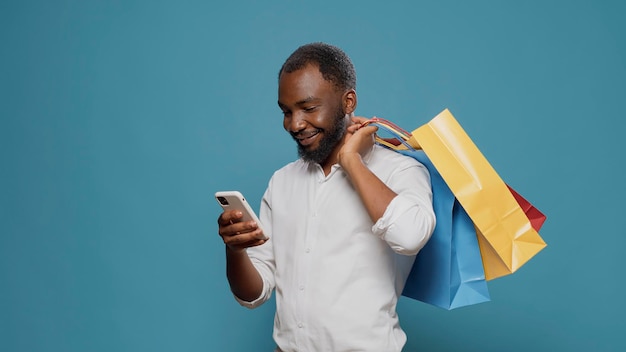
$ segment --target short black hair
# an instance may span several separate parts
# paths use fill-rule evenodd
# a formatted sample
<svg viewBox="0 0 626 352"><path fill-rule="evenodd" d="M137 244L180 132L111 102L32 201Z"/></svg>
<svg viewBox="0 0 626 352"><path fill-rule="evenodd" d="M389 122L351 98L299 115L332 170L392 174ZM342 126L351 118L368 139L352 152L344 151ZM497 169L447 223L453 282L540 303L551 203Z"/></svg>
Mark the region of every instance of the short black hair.
<svg viewBox="0 0 626 352"><path fill-rule="evenodd" d="M350 59L343 50L335 46L320 42L316 42L301 46L290 55L282 66L279 72L279 79L283 72L290 73L303 68L309 64L312 64L317 66L324 79L331 82L338 88L342 90L356 89L356 75L354 67Z"/></svg>

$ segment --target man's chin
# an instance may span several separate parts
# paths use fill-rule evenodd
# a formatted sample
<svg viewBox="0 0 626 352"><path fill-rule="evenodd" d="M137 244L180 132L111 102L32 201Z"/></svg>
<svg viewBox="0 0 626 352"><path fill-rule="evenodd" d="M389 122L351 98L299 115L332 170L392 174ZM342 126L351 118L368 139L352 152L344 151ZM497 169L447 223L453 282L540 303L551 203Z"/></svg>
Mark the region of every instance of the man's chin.
<svg viewBox="0 0 626 352"><path fill-rule="evenodd" d="M322 153L319 149L312 146L306 146L298 145L298 154L301 159L306 162L322 164L322 162L328 158L328 153Z"/></svg>

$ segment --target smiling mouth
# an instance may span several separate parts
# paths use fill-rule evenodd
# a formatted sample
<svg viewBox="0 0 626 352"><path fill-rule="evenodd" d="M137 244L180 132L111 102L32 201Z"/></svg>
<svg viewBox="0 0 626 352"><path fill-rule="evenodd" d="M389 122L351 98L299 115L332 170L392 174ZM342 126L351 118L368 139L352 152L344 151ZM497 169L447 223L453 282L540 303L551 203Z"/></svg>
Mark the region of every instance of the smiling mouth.
<svg viewBox="0 0 626 352"><path fill-rule="evenodd" d="M304 131L293 135L294 139L301 145L303 146L307 146L311 144L315 139L315 137L322 131L318 129L319 130L308 131Z"/></svg>

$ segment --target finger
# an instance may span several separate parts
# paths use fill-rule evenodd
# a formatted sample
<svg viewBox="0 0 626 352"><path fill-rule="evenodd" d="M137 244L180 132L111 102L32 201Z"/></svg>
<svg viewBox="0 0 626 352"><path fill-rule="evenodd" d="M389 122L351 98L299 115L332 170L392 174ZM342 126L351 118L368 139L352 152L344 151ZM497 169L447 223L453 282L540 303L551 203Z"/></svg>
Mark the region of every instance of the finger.
<svg viewBox="0 0 626 352"><path fill-rule="evenodd" d="M232 224L239 221L243 216L242 212L238 210L231 210L229 211L224 211L218 218L218 225L222 226L230 224Z"/></svg>
<svg viewBox="0 0 626 352"><path fill-rule="evenodd" d="M347 127L347 132L351 134L353 134L362 126L359 124L354 124Z"/></svg>
<svg viewBox="0 0 626 352"><path fill-rule="evenodd" d="M357 124L360 125L370 121L370 119L364 117L358 116L353 116L355 117L351 117L353 124Z"/></svg>
<svg viewBox="0 0 626 352"><path fill-rule="evenodd" d="M260 230L259 231L255 231L247 233L237 234L232 235L228 236L222 236L224 243L229 246L237 248L241 248L246 247L253 243L257 243L261 241L265 241L267 240Z"/></svg>
<svg viewBox="0 0 626 352"><path fill-rule="evenodd" d="M377 126L369 125L368 125L358 129L359 133L366 135L371 135L377 132L378 128Z"/></svg>
<svg viewBox="0 0 626 352"><path fill-rule="evenodd" d="M267 242L267 240L255 240L257 241L253 241L234 245L227 246L233 250L245 250L246 248L258 246L263 244Z"/></svg>
<svg viewBox="0 0 626 352"><path fill-rule="evenodd" d="M231 236L249 233L253 232L259 230L257 231L263 232L259 228L257 223L254 221L247 221L245 222L238 222L230 224L220 225L218 231L221 236Z"/></svg>

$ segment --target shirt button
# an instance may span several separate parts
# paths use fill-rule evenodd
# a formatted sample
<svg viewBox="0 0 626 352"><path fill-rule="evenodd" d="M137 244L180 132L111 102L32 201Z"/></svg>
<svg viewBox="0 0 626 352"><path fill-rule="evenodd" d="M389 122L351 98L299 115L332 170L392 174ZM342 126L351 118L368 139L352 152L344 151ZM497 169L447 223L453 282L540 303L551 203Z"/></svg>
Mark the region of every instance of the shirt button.
<svg viewBox="0 0 626 352"><path fill-rule="evenodd" d="M299 288L300 291L304 290L304 285L300 285Z"/></svg>
<svg viewBox="0 0 626 352"><path fill-rule="evenodd" d="M303 324L301 323L299 323L297 324L298 328L303 328Z"/></svg>
<svg viewBox="0 0 626 352"><path fill-rule="evenodd" d="M306 253L310 253L311 249L310 248L306 248L305 251Z"/></svg>

